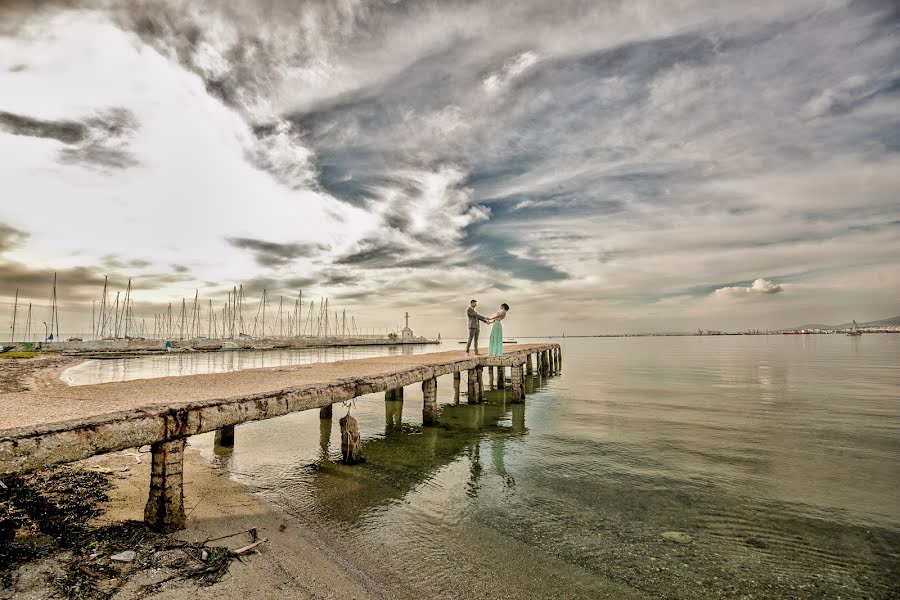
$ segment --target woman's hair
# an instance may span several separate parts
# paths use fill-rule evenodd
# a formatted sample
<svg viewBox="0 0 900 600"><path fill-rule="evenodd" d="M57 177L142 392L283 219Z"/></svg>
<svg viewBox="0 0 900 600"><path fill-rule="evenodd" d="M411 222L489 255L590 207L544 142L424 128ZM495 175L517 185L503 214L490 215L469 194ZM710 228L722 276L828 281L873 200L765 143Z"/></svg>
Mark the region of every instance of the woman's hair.
<svg viewBox="0 0 900 600"><path fill-rule="evenodd" d="M510 308L508 304L504 303L500 305L504 310L508 311Z"/></svg>

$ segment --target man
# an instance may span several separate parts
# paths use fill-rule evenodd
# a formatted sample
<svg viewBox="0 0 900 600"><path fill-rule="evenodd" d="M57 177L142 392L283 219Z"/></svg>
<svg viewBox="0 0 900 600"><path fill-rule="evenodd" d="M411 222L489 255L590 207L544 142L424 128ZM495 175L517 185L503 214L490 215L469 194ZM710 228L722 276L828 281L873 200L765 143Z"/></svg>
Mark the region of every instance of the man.
<svg viewBox="0 0 900 600"><path fill-rule="evenodd" d="M473 299L470 302L467 312L469 334L466 349L467 355L470 351L470 346L474 340L474 353L478 356L478 340L480 328L480 324L479 321L487 323L488 322L487 318L476 312L477 301Z"/></svg>

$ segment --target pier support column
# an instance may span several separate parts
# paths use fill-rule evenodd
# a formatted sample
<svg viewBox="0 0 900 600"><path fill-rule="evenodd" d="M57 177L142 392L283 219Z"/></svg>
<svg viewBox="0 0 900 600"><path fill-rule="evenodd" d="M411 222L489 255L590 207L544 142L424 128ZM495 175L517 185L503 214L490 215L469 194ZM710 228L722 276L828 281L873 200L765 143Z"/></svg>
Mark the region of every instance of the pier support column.
<svg viewBox="0 0 900 600"><path fill-rule="evenodd" d="M403 387L399 387L391 390L386 390L385 395L385 401L391 401L396 400L400 401L404 400Z"/></svg>
<svg viewBox="0 0 900 600"><path fill-rule="evenodd" d="M501 366L497 366L497 389L505 389L505 367Z"/></svg>
<svg viewBox="0 0 900 600"><path fill-rule="evenodd" d="M561 347L557 349L557 357L559 365L560 370L561 370L562 362L562 352Z"/></svg>
<svg viewBox="0 0 900 600"><path fill-rule="evenodd" d="M437 412L438 408L437 401L437 378L426 379L422 382L423 400L423 425L428 426L437 424Z"/></svg>
<svg viewBox="0 0 900 600"><path fill-rule="evenodd" d="M461 382L461 373L458 371L453 372L454 397L454 401L457 405L459 402Z"/></svg>
<svg viewBox="0 0 900 600"><path fill-rule="evenodd" d="M534 370L533 368L532 355L531 353L526 354L525 370L527 375L532 375Z"/></svg>
<svg viewBox="0 0 900 600"><path fill-rule="evenodd" d="M170 533L184 528L186 519L184 510L183 487L183 455L185 444L185 438L156 443L151 445L151 476L149 497L144 512L144 520L149 527L160 532Z"/></svg>
<svg viewBox="0 0 900 600"><path fill-rule="evenodd" d="M493 368L489 367L488 368L489 386L491 387L495 386L495 380Z"/></svg>
<svg viewBox="0 0 900 600"><path fill-rule="evenodd" d="M467 400L470 404L478 402L476 391L476 369L467 369Z"/></svg>
<svg viewBox="0 0 900 600"><path fill-rule="evenodd" d="M333 413L333 405L329 404L320 408L320 419L332 419Z"/></svg>
<svg viewBox="0 0 900 600"><path fill-rule="evenodd" d="M524 367L521 365L511 366L511 402L523 402L525 397L524 386Z"/></svg>
<svg viewBox="0 0 900 600"><path fill-rule="evenodd" d="M483 388L483 367L479 365L476 369L476 394L477 402L482 402L484 397Z"/></svg>
<svg viewBox="0 0 900 600"><path fill-rule="evenodd" d="M227 426L220 429L216 430L214 440L214 448L234 448L234 433L235 427L233 426Z"/></svg>
<svg viewBox="0 0 900 600"><path fill-rule="evenodd" d="M359 429L358 422L349 413L339 420L339 424L341 432L341 446L342 462L349 465L356 464L363 461L361 435Z"/></svg>
<svg viewBox="0 0 900 600"><path fill-rule="evenodd" d="M542 356L542 373L545 377L550 375L550 370L549 351L545 350L541 352Z"/></svg>

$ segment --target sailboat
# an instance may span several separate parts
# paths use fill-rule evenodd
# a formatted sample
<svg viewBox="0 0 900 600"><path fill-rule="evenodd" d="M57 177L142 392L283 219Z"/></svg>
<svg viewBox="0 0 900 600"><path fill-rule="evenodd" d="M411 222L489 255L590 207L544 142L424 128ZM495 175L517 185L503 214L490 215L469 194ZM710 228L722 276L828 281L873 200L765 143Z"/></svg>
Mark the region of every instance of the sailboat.
<svg viewBox="0 0 900 600"><path fill-rule="evenodd" d="M860 336L862 333L859 329L857 324L855 320L852 321L852 326L851 330L846 334L849 336Z"/></svg>

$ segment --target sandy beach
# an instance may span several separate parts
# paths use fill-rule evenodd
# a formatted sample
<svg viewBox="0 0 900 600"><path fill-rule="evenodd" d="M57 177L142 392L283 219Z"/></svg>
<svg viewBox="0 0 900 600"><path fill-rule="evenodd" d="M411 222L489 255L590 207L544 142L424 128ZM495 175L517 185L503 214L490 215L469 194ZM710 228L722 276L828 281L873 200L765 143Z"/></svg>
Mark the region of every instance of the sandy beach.
<svg viewBox="0 0 900 600"><path fill-rule="evenodd" d="M109 563L104 555L95 558L101 563L117 565L118 577L102 582L103 597L116 599L151 598L157 599L212 598L227 600L249 598L383 598L387 595L361 572L346 561L300 521L287 515L280 514L209 464L196 450L185 453L187 528L171 536L175 540L200 543L236 533L241 534L209 543L234 550L250 544L249 529L256 528L260 539L266 540L239 560L231 560L227 571L217 583L206 586L192 580L174 577L181 562L193 559L184 554L136 548L139 557L129 563ZM93 525L99 526L142 519L149 478L149 454L128 450L75 463L70 468L97 472L109 476L111 484L107 502ZM0 590L0 598L25 598L33 600L59 597L60 586L72 561L72 551L61 550L44 557L18 565L11 574L9 585Z"/></svg>
<svg viewBox="0 0 900 600"><path fill-rule="evenodd" d="M277 512L189 448L185 455L185 500L188 527L169 537L175 545L181 540L197 546L210 539L209 546L238 549L251 544L250 530L255 528L259 540L266 540L239 558L230 560L227 571L211 586L178 575L185 561L197 561L189 553L160 549L160 544L138 543L133 549L138 555L130 562L110 561L107 552L92 552L85 558L78 548L65 548L41 531L19 531L19 538L26 537L25 548L41 548L26 560L15 561L0 580L0 598L36 600L61 597L97 597L118 599L149 598L170 599L195 598L238 599L249 598L383 598L387 596L373 581L346 560L300 520ZM107 500L98 504L98 514L87 527L89 531L142 520L149 487L149 454L144 447L99 456L61 467L63 478L89 472L108 482ZM58 385L59 373L80 360L66 357L50 356L2 363L3 391L23 391ZM91 589L82 594L71 589L72 569L97 579ZM112 542L120 546L128 540L120 539Z"/></svg>

